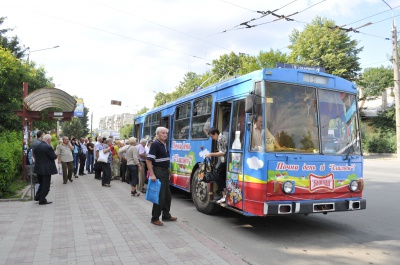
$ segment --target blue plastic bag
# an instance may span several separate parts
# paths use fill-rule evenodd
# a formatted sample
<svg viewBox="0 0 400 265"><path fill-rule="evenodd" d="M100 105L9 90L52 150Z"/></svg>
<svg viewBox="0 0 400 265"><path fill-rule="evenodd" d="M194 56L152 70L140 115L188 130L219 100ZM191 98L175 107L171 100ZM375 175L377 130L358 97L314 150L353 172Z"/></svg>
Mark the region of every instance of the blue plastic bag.
<svg viewBox="0 0 400 265"><path fill-rule="evenodd" d="M156 181L153 181L149 179L146 193L145 198L147 200L153 203L158 204L159 202L159 195L161 186L161 182L157 179Z"/></svg>

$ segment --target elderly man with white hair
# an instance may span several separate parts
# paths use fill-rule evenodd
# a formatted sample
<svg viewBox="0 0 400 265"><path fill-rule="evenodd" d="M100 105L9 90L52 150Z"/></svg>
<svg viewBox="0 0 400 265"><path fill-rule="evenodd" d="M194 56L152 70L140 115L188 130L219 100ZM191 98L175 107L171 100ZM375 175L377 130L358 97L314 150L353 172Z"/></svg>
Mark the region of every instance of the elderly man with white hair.
<svg viewBox="0 0 400 265"><path fill-rule="evenodd" d="M131 196L138 196L141 194L137 191L136 187L138 183L138 173L140 169L141 171L141 166L139 162L139 154L137 144L137 140L135 137L131 137L130 139L129 137L129 145L125 146L120 149L119 154L121 155L125 153L126 154L127 162L128 173L130 178L131 192Z"/></svg>
<svg viewBox="0 0 400 265"><path fill-rule="evenodd" d="M49 193L51 180L51 175L58 173L55 163L55 159L58 157L51 146L51 135L47 134L43 137L43 141L39 142L33 150L36 162L35 161L34 172L38 175L39 188L35 197L35 201L39 201L39 205L45 205L53 203L48 201L47 201L46 197Z"/></svg>

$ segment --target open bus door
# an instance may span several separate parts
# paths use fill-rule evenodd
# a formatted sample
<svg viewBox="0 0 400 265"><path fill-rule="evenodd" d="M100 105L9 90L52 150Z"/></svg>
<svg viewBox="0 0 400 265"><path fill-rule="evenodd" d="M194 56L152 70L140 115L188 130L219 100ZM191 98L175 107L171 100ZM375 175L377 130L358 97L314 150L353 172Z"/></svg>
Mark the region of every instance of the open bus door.
<svg viewBox="0 0 400 265"><path fill-rule="evenodd" d="M245 99L230 101L219 104L218 112L217 127L220 131L228 140L228 145L226 157L227 166L226 173L226 204L239 210L243 210L242 192L244 185L243 168L244 146L245 132L246 134L245 125Z"/></svg>

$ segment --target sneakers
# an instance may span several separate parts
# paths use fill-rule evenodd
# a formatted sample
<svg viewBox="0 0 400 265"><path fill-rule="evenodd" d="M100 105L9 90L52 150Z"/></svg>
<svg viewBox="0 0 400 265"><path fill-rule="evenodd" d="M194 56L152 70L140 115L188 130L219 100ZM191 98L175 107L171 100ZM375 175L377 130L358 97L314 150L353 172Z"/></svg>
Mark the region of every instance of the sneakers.
<svg viewBox="0 0 400 265"><path fill-rule="evenodd" d="M217 201L217 204L225 203L226 201L225 197L222 197L221 199Z"/></svg>
<svg viewBox="0 0 400 265"><path fill-rule="evenodd" d="M131 190L131 196L140 196L140 193L135 190L133 193Z"/></svg>

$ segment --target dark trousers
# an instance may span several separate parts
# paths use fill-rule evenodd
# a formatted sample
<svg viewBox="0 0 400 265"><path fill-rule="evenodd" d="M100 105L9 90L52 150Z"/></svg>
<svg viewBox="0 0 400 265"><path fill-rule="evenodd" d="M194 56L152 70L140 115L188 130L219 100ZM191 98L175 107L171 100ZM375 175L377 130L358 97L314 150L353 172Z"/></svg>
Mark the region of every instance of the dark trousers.
<svg viewBox="0 0 400 265"><path fill-rule="evenodd" d="M153 204L151 222L159 220L160 215L162 214L162 219L167 219L171 217L170 213L171 199L171 195L169 177L169 170L164 170L154 167L154 173L157 179L159 179L161 183L161 185L159 197L159 204Z"/></svg>
<svg viewBox="0 0 400 265"><path fill-rule="evenodd" d="M106 163L100 162L100 164L102 164L103 177L102 178L102 185L109 184L110 184L111 178L111 168L110 163Z"/></svg>
<svg viewBox="0 0 400 265"><path fill-rule="evenodd" d="M125 177L127 169L127 160L125 159L121 159L120 172L121 181L124 182L126 181L126 177Z"/></svg>
<svg viewBox="0 0 400 265"><path fill-rule="evenodd" d="M66 182L67 182L67 180L72 178L73 168L73 161L69 161L71 162L61 162L63 174L63 181Z"/></svg>
<svg viewBox="0 0 400 265"><path fill-rule="evenodd" d="M83 174L84 173L84 169L86 161L86 156L85 154L81 154L79 157L79 164L80 162L79 169L79 174Z"/></svg>
<svg viewBox="0 0 400 265"><path fill-rule="evenodd" d="M37 175L38 178L39 188L36 194L37 197L39 201L39 203L42 203L47 202L46 197L48 195L50 188L51 179L51 175Z"/></svg>
<svg viewBox="0 0 400 265"><path fill-rule="evenodd" d="M217 168L218 180L217 178L216 182L218 186L218 190L220 191L223 191L226 187L226 162L224 163L220 163Z"/></svg>
<svg viewBox="0 0 400 265"><path fill-rule="evenodd" d="M94 168L95 175L95 179L101 179L101 174L103 170L101 163L102 162L98 162L96 161L93 168Z"/></svg>
<svg viewBox="0 0 400 265"><path fill-rule="evenodd" d="M130 177L130 185L136 187L136 186L138 183L138 165L127 165L128 170L128 174Z"/></svg>

